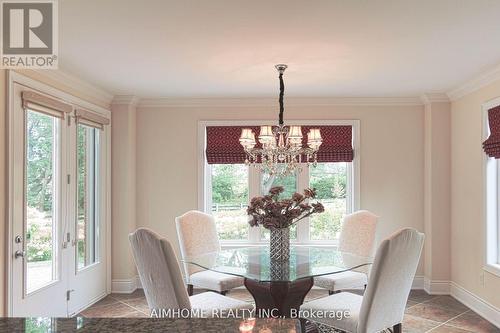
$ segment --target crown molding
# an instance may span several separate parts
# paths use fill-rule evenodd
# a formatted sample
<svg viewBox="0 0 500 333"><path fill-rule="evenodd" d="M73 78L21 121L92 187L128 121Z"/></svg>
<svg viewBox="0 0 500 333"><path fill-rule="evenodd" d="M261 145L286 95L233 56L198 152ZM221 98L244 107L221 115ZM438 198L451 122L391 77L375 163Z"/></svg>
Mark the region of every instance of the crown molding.
<svg viewBox="0 0 500 333"><path fill-rule="evenodd" d="M101 104L109 108L110 105L113 98L113 95L103 89L102 89L79 78L65 72L59 69L55 70L24 70L18 71L22 74L31 72L44 78L75 90L89 98L90 102L97 103Z"/></svg>
<svg viewBox="0 0 500 333"><path fill-rule="evenodd" d="M139 101L138 107L163 107L167 108L192 107L273 107L278 105L278 98L144 98ZM334 97L330 98L322 97L315 98L311 97L288 97L286 100L286 106L290 107L313 106L412 106L422 106L422 101L417 97Z"/></svg>
<svg viewBox="0 0 500 333"><path fill-rule="evenodd" d="M135 106L138 104L139 100L139 99L137 96L133 95L116 95L111 102L111 105L126 105Z"/></svg>
<svg viewBox="0 0 500 333"><path fill-rule="evenodd" d="M420 98L421 102L425 105L427 105L433 103L449 103L450 99L446 93L426 93L420 96Z"/></svg>
<svg viewBox="0 0 500 333"><path fill-rule="evenodd" d="M448 98L452 101L459 99L487 85L500 79L500 64L493 68L477 76L457 87L447 92Z"/></svg>

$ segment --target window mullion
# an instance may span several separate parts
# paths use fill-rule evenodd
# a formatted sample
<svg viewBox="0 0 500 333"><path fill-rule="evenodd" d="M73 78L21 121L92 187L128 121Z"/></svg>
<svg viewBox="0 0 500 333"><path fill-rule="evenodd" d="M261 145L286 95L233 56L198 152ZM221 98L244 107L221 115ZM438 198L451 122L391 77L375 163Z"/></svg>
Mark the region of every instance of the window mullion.
<svg viewBox="0 0 500 333"><path fill-rule="evenodd" d="M254 197L260 195L260 170L255 167L249 166L248 175L249 188L249 192L248 203ZM248 226L249 228L249 242L256 243L260 242L260 227L252 227Z"/></svg>
<svg viewBox="0 0 500 333"><path fill-rule="evenodd" d="M309 218L305 218L297 224L297 243L305 243L309 242ZM297 173L297 191L301 193L303 192L303 190L309 187L309 167L304 164L302 171Z"/></svg>

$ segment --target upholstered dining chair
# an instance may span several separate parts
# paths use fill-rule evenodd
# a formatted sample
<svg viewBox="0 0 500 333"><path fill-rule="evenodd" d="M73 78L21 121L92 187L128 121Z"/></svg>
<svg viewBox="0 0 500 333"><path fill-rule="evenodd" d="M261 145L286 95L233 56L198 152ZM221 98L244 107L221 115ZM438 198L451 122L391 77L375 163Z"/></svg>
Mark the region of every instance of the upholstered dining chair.
<svg viewBox="0 0 500 333"><path fill-rule="evenodd" d="M151 310L155 309L159 310L166 309L194 309L200 311L196 313L203 311L205 315L211 315L214 309L222 310L249 309L254 308L251 304L224 296L213 292L206 292L189 297L185 287L178 261L171 245L168 241L152 231L145 228L140 228L129 235L133 254L147 301L148 305Z"/></svg>
<svg viewBox="0 0 500 333"><path fill-rule="evenodd" d="M339 238L339 250L366 257L373 255L375 239L375 235L378 217L372 213L366 210L361 210L345 216ZM366 272L351 271L344 272L316 277L314 281L315 286L328 289L330 295L345 289L349 289L366 286L368 278Z"/></svg>
<svg viewBox="0 0 500 333"><path fill-rule="evenodd" d="M181 254L183 258L200 255L207 253L220 251L220 244L213 216L197 211L189 211L175 219ZM244 279L236 276L205 270L192 264L184 263L184 271L187 282L189 295L193 295L193 286L205 289L216 291L224 295L230 290L244 285Z"/></svg>
<svg viewBox="0 0 500 333"><path fill-rule="evenodd" d="M303 304L300 309L305 313L311 313L315 311L331 311L341 309L349 311L350 315L340 320L330 318L313 320L321 323L347 332L358 333L374 333L392 327L394 333L401 333L405 307L420 257L424 240L424 234L414 229L408 228L398 231L382 242L377 251L366 290L363 296L347 292L338 293Z"/></svg>

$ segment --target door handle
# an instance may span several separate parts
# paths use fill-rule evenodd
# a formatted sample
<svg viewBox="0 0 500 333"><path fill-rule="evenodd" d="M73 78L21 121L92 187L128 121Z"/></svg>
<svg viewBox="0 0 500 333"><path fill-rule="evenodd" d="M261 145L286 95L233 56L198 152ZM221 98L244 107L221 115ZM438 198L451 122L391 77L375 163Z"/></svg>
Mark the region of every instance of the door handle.
<svg viewBox="0 0 500 333"><path fill-rule="evenodd" d="M25 254L25 251L21 251L17 250L14 255L17 260L20 257L24 258Z"/></svg>

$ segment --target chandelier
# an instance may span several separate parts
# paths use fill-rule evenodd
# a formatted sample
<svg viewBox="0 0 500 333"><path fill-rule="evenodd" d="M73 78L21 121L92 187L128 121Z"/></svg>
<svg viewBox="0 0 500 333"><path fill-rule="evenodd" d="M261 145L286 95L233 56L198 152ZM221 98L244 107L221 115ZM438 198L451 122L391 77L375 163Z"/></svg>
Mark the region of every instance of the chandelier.
<svg viewBox="0 0 500 333"><path fill-rule="evenodd" d="M280 91L279 98L279 121L278 126L262 125L256 141L256 136L251 128L243 128L239 141L243 147L246 154L246 158L245 163L258 168L262 171L272 175L285 176L302 170L301 163L316 166L317 162L317 153L322 141L320 129L316 128L310 129L307 135L307 145L304 147L302 142L303 138L301 126L285 126L283 120L284 108L283 103L284 89L283 74L288 65L280 64L275 66L279 74ZM260 142L260 146L256 145Z"/></svg>

